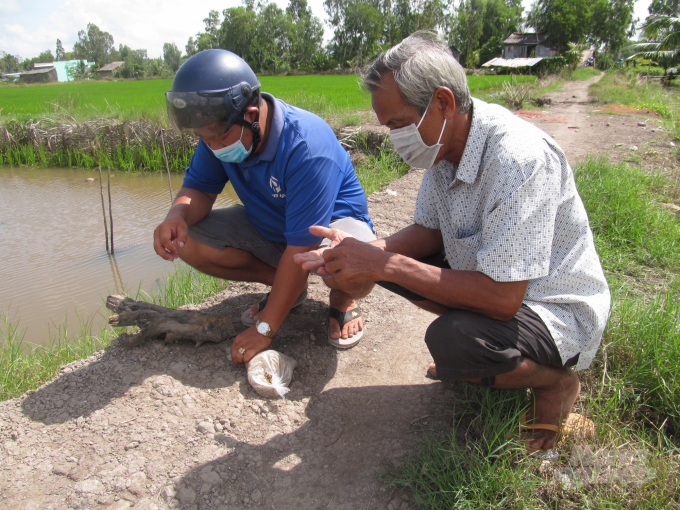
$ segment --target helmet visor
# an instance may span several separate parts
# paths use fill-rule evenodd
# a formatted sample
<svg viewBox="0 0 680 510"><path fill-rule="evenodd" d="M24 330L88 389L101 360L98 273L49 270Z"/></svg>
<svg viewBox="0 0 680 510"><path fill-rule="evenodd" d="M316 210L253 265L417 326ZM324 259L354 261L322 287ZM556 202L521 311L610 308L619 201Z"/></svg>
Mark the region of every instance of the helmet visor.
<svg viewBox="0 0 680 510"><path fill-rule="evenodd" d="M225 123L225 132L243 112L252 99L254 94L260 88L259 81L254 88L245 81L229 88L220 90L207 90L195 92L176 92L170 91L166 92L166 102L168 114L173 126L178 132L187 131L217 123Z"/></svg>
<svg viewBox="0 0 680 510"><path fill-rule="evenodd" d="M168 91L166 94L166 104L168 115L172 125L178 133L188 132L193 135L193 130L217 123L227 123L234 112L227 111L223 97L201 95L195 92L176 92Z"/></svg>

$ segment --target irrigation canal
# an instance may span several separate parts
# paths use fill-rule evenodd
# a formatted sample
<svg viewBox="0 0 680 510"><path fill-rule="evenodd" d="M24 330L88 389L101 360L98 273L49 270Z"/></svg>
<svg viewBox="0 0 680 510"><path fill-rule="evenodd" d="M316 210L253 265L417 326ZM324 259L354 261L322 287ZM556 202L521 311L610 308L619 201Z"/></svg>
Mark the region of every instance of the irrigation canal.
<svg viewBox="0 0 680 510"><path fill-rule="evenodd" d="M167 174L130 175L116 172L111 175L111 188L115 254L109 257L106 250L98 170L27 168L0 168L0 317L7 316L25 331L24 342L34 344L46 344L57 328L67 328L70 337L79 332L80 320L91 318L95 326L105 323L106 313L103 304L107 295L127 291L134 296L138 288L148 294L157 289L180 262L171 263L158 257L152 249L153 230L164 218L170 204ZM238 201L230 185L218 198L216 206L227 206ZM181 187L182 175L172 175L173 197ZM108 209L107 175L103 172L104 192Z"/></svg>

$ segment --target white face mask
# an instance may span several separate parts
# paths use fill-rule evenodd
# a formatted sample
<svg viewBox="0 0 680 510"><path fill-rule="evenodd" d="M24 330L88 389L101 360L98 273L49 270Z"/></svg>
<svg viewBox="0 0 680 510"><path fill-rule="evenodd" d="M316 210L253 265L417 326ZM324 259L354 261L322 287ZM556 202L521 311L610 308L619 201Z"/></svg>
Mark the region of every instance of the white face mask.
<svg viewBox="0 0 680 510"><path fill-rule="evenodd" d="M399 128L390 130L390 137L395 147L395 149L405 162L412 167L428 169L432 167L442 145L440 142L446 125L446 118L437 143L431 146L426 145L423 141L419 132L419 128L423 121L427 112L427 110L417 125L413 124Z"/></svg>

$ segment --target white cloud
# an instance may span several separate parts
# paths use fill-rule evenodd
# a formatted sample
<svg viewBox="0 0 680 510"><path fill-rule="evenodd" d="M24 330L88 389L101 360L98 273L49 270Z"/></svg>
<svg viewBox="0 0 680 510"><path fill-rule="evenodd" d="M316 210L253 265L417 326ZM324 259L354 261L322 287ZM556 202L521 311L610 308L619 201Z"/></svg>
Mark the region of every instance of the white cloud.
<svg viewBox="0 0 680 510"><path fill-rule="evenodd" d="M17 0L0 0L3 23L13 28L12 36L8 38L7 33L0 34L0 50L30 58L49 48L54 54L57 37L68 52L78 39L77 32L86 29L88 23L93 23L113 36L115 45L124 44L134 49L146 49L150 57L161 56L164 42L174 42L182 51L189 37L204 29L203 20L211 9L221 11L226 8L242 5L241 0L195 0L189 4L186 0L119 0L115 2L108 0L23 0L20 5ZM323 0L309 0L310 7L315 15L324 20ZM280 7L285 8L289 0L275 0Z"/></svg>
<svg viewBox="0 0 680 510"><path fill-rule="evenodd" d="M4 0L0 5L0 15L8 15L12 13L20 11L20 7L18 1L19 0Z"/></svg>

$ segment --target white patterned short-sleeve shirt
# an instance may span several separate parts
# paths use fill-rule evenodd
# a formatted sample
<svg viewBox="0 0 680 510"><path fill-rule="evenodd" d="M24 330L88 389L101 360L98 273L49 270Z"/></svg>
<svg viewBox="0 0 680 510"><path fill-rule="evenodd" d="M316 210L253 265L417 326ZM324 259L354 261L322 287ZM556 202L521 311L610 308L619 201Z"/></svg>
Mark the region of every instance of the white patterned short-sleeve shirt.
<svg viewBox="0 0 680 510"><path fill-rule="evenodd" d="M595 247L586 211L576 188L572 170L563 151L549 135L500 106L473 99L472 123L464 152L459 165L444 160L425 173L418 195L414 220L419 225L442 232L447 260L452 269L479 271L500 282L529 280L524 303L539 315L551 333L564 363L580 353L575 370L587 368L595 356L609 315L610 293Z"/></svg>

